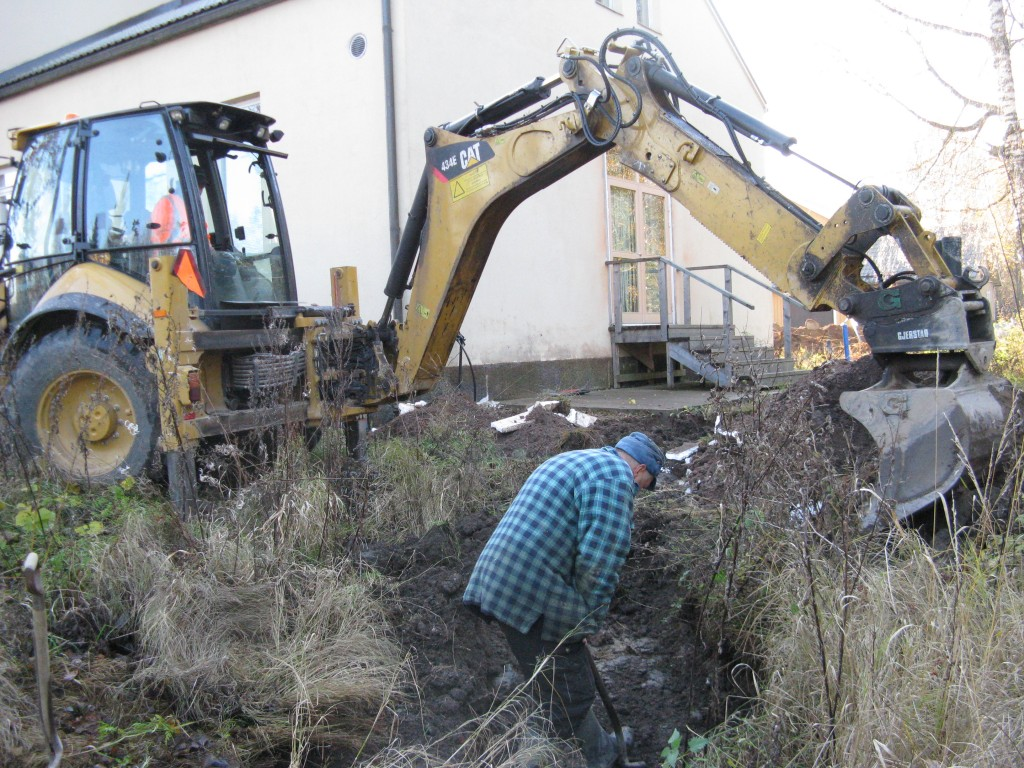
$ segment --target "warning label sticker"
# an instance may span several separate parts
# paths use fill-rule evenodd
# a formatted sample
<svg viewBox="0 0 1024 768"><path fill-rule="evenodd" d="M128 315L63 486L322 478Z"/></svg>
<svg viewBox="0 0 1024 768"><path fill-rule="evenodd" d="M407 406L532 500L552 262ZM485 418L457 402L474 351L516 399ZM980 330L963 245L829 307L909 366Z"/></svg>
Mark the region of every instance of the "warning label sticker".
<svg viewBox="0 0 1024 768"><path fill-rule="evenodd" d="M458 201L490 185L490 180L486 162L495 157L494 149L484 140L461 142L428 150L428 160L437 181L450 184L452 201Z"/></svg>
<svg viewBox="0 0 1024 768"><path fill-rule="evenodd" d="M477 191L488 186L490 182L486 164L480 164L450 181L450 185L453 203L458 201Z"/></svg>
<svg viewBox="0 0 1024 768"><path fill-rule="evenodd" d="M475 166L486 162L495 156L494 151L486 141L465 141L443 147L433 148L428 151L428 159L437 177L441 180L452 180Z"/></svg>

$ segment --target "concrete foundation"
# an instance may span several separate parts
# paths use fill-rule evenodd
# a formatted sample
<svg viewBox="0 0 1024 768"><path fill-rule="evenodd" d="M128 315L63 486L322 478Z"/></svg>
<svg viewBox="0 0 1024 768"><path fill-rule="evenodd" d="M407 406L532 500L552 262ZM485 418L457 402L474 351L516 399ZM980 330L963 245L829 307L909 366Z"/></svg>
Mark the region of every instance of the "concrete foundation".
<svg viewBox="0 0 1024 768"><path fill-rule="evenodd" d="M606 389L611 387L611 358L590 358L585 359L542 361L474 366L472 370L464 363L462 367L460 389L472 395L474 374L476 382L476 400L488 395L491 399L499 401L572 391ZM445 370L445 380L452 385L457 384L459 377L458 366L451 366Z"/></svg>

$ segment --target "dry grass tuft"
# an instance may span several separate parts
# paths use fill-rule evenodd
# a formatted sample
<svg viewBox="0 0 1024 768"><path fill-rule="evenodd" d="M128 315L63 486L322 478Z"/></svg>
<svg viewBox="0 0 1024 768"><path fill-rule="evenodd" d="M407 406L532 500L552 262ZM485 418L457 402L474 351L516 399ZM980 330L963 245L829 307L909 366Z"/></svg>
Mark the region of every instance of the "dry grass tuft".
<svg viewBox="0 0 1024 768"><path fill-rule="evenodd" d="M324 525L324 508L313 497L290 493L262 525L240 530L234 520L221 519L205 525L201 535L187 535L170 520L138 517L127 522L120 540L107 552L98 581L106 586L108 602L121 603L132 614L144 659L131 682L171 694L181 719L200 720L251 719L269 744L293 743L293 754L301 754L311 743L341 743L352 747L361 744L393 696L403 666L399 649L383 632L387 622L367 580L343 564L329 569L311 562L308 552Z"/></svg>
<svg viewBox="0 0 1024 768"><path fill-rule="evenodd" d="M761 734L761 747L743 750L782 765L862 766L869 755L873 764L886 766L955 765L1018 766L1024 762L1024 700L1024 577L1018 552L1014 568L983 544L940 559L914 535L901 535L881 563L865 565L854 580L842 562L819 553L809 557L795 545L790 547L791 567L775 573L769 599L780 611L763 643L765 652L757 714L750 721ZM718 734L725 746L732 738L723 730ZM1024 540L1014 544L1024 551Z"/></svg>
<svg viewBox="0 0 1024 768"><path fill-rule="evenodd" d="M991 473L988 488L970 473L972 515L949 509L948 521L972 519L972 528L954 531L946 549L933 549L915 532L898 528L866 536L856 531L855 478L842 477L810 439L803 447L779 434L768 441L789 447L758 486L726 480L722 508L703 513L709 532L717 516L715 571L705 586L703 619L741 647L751 680L752 700L728 713L732 719L709 735L699 759L701 765L862 766L1015 766L1024 764L1024 551L1023 433L1012 418L1002 445L1004 472ZM742 461L756 473L765 456L757 447L765 435L744 442Z"/></svg>
<svg viewBox="0 0 1024 768"><path fill-rule="evenodd" d="M36 713L37 707L22 691L12 679L16 666L11 660L8 649L0 644L0 765L16 765L34 752L45 753L46 748L41 737L41 727Z"/></svg>
<svg viewBox="0 0 1024 768"><path fill-rule="evenodd" d="M389 425L386 435L374 436L369 445L368 458L369 469L365 511L360 529L368 535L400 539L410 535L422 535L433 526L452 521L455 516L491 508L501 509L515 494L531 468L524 462L503 457L497 447L493 430L488 427L487 414L457 394L435 399L429 407L429 417L421 419L416 412L400 417Z"/></svg>

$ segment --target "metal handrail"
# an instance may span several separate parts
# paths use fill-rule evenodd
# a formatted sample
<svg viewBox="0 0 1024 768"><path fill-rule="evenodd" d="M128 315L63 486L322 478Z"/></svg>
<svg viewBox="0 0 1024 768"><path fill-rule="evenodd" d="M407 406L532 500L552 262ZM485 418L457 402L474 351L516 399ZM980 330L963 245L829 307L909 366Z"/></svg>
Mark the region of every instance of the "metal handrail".
<svg viewBox="0 0 1024 768"><path fill-rule="evenodd" d="M722 298L723 349L724 357L728 361L733 341L733 302L753 311L756 307L731 291L733 273L743 277L755 285L783 299L783 337L784 357L790 357L792 350L791 306L804 307L801 302L787 295L774 286L727 264L685 267L662 257L642 257L634 259L616 259L604 262L610 268L613 300L613 322L616 333L622 333L623 300L622 295L621 267L625 265L658 262L658 284L660 303L660 325L667 340L668 324L668 291L665 267L670 267L684 277L683 296L684 325L690 323L689 280L694 280L720 294ZM720 269L724 271L725 287L719 287L696 272ZM726 361L726 376L732 378L732 365ZM669 364L669 377L671 385L671 364Z"/></svg>
<svg viewBox="0 0 1024 768"><path fill-rule="evenodd" d="M617 259L605 262L606 266L611 265L636 264L657 261L664 265L672 267L681 273L685 274L726 297L742 305L751 310L756 309L755 305L749 303L732 293L721 288L710 281L705 279L698 275L694 274L694 269L681 266L662 257L644 257L646 258L628 259Z"/></svg>
<svg viewBox="0 0 1024 768"><path fill-rule="evenodd" d="M802 309L805 305L798 300L784 293L772 284L763 281L741 270L729 265L719 264L693 267L689 270L694 271L716 269L723 269L726 273L726 280L731 283L729 276L734 273L743 277L752 283L783 299L783 349L784 357L788 358L792 356L792 329L791 308L795 306Z"/></svg>
<svg viewBox="0 0 1024 768"><path fill-rule="evenodd" d="M773 285L758 279L741 270L726 264L720 264L718 265L709 265L685 268L689 272L703 271L715 269L719 269L728 270L745 278L756 285L778 296L787 302L803 309L805 305L797 299L783 292Z"/></svg>

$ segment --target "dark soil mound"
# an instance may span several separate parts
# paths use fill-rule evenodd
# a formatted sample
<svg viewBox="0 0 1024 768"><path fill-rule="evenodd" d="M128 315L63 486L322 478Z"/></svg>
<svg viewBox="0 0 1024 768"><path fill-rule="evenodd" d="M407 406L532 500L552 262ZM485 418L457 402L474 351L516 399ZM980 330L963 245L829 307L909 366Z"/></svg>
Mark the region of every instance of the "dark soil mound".
<svg viewBox="0 0 1024 768"><path fill-rule="evenodd" d="M846 460L847 465L855 463L856 459L875 451L874 441L862 424L844 412L838 403L842 392L863 390L877 383L881 377L883 371L873 357L867 356L852 362L840 360L831 361L820 366L808 376L777 395L777 407L783 412L794 409L807 415L810 425L815 428L830 422L828 428L833 436L832 447L837 454L850 453Z"/></svg>
<svg viewBox="0 0 1024 768"><path fill-rule="evenodd" d="M784 401L794 398L804 400L813 406L836 406L843 391L854 391L868 388L880 380L882 373L882 369L873 357L867 356L851 362L840 360L830 361L822 365L778 395L779 400Z"/></svg>
<svg viewBox="0 0 1024 768"><path fill-rule="evenodd" d="M867 430L840 407L839 398L843 392L867 388L881 379L881 369L871 357L852 362L832 361L821 366L785 390L756 393L745 403L721 408L709 440L702 441L684 461L668 465L678 481L688 492L708 503L718 503L730 483L766 486L793 473L792 463L806 462L808 458L829 471L846 472L859 467L863 476L872 474L871 466L877 459L877 447Z"/></svg>
<svg viewBox="0 0 1024 768"><path fill-rule="evenodd" d="M575 425L564 417L571 410L563 401L551 409L533 407L521 428L501 435L491 430L491 423L523 412L527 409L502 405L479 405L458 391L451 391L434 397L430 403L392 419L375 431L374 439L393 437L421 438L427 434L449 433L456 429L486 431L493 437L501 454L511 457L543 460L562 451L613 445L622 437L634 431L643 431L666 450L708 434L711 424L703 413L698 411L660 412L634 411L625 412L594 410L586 413L598 419L592 427L584 428Z"/></svg>

